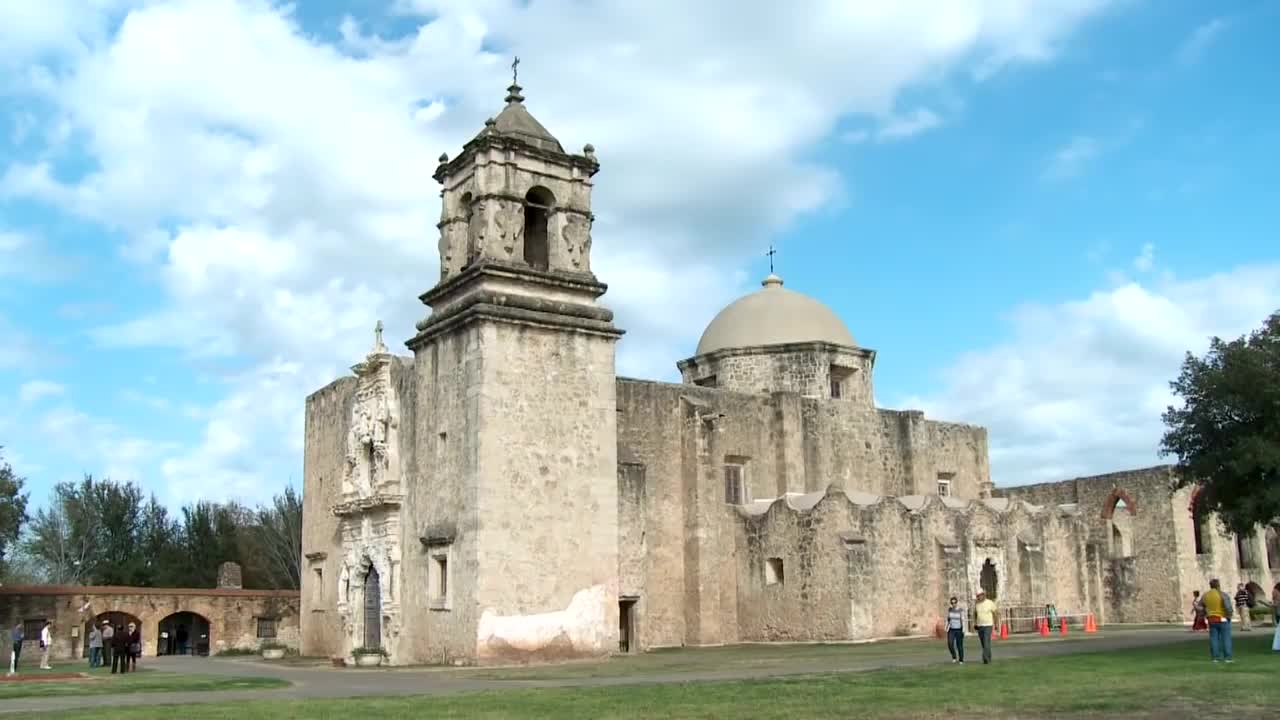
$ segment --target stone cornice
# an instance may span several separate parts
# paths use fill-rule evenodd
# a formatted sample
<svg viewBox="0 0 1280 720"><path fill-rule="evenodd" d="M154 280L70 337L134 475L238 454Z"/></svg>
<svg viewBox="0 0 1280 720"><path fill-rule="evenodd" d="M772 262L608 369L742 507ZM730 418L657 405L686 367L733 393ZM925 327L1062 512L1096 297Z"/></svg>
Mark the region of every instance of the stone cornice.
<svg viewBox="0 0 1280 720"><path fill-rule="evenodd" d="M403 495L377 493L369 496L354 499L333 505L331 509L332 514L339 517L361 514L375 509L399 507L403 500Z"/></svg>
<svg viewBox="0 0 1280 720"><path fill-rule="evenodd" d="M484 320L583 333L608 337L614 340L625 333L608 321L575 316L558 312L547 312L491 303L475 302L436 320L435 315L427 321L417 335L405 344L413 351L439 335L473 323Z"/></svg>
<svg viewBox="0 0 1280 720"><path fill-rule="evenodd" d="M489 149L514 150L525 156L542 160L556 165L580 169L589 177L593 176L599 171L600 165L593 157L568 153L560 153L542 149L514 137L493 133L482 133L464 145L461 153L455 159L439 164L433 176L436 181L443 184L447 177L459 172L473 164L473 159L480 151Z"/></svg>
<svg viewBox="0 0 1280 720"><path fill-rule="evenodd" d="M677 362L677 366L681 371L698 364L719 361L729 357L784 354L802 352L825 352L833 354L853 355L867 358L874 364L876 351L860 347L848 346L822 341L750 346L738 348L726 348L702 355L694 356Z"/></svg>
<svg viewBox="0 0 1280 720"><path fill-rule="evenodd" d="M523 263L487 258L482 258L419 296L420 302L433 307L449 297L462 291L486 278L523 281L530 284L581 293L594 299L603 295L607 290L607 285L598 281L592 273L576 273L559 270L538 270Z"/></svg>
<svg viewBox="0 0 1280 720"><path fill-rule="evenodd" d="M307 553L303 556L308 560L313 562L325 560L328 556L327 552L319 551L321 552L315 552Z"/></svg>

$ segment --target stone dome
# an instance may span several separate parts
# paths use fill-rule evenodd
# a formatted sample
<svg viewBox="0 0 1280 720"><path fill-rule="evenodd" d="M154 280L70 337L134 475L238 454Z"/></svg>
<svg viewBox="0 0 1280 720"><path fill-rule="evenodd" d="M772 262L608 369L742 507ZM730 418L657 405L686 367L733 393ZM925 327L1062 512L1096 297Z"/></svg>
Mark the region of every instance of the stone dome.
<svg viewBox="0 0 1280 720"><path fill-rule="evenodd" d="M771 273L762 283L762 289L738 299L719 312L705 330L697 346L696 355L708 354L722 349L809 342L825 342L845 346L856 347L856 342L845 324L830 308L810 296L784 288L782 279Z"/></svg>

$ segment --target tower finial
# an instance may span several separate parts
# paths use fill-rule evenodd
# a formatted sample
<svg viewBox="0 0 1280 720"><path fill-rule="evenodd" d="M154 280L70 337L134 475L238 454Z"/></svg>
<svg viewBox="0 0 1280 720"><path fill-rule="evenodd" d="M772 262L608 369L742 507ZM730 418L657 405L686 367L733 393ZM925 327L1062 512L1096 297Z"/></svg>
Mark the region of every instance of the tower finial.
<svg viewBox="0 0 1280 720"><path fill-rule="evenodd" d="M764 253L769 257L769 261L770 275L774 274L775 270L774 265L774 257L776 254L776 250L771 243L769 249L767 253Z"/></svg>
<svg viewBox="0 0 1280 720"><path fill-rule="evenodd" d="M518 85L518 67L520 60L518 56L514 56L511 66L513 74L513 80L511 85L507 88L508 92L504 102L511 103L520 103L524 99L520 92L522 88Z"/></svg>

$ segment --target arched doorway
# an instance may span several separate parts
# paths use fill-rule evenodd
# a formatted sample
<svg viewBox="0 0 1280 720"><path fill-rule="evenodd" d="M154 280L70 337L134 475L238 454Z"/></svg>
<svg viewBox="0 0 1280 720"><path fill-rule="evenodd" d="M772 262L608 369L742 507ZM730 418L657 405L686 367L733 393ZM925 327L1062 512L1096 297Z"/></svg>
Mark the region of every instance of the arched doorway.
<svg viewBox="0 0 1280 720"><path fill-rule="evenodd" d="M211 628L209 620L201 615L187 611L181 611L169 615L158 622L156 636L157 655L189 655L208 656L211 644Z"/></svg>
<svg viewBox="0 0 1280 720"><path fill-rule="evenodd" d="M99 614L86 621L83 630L83 643L84 657L88 656L89 631L92 626L96 626L101 630L105 622L109 623L117 632L126 627L131 621L138 628L142 627L141 621L137 616L121 611L108 611Z"/></svg>
<svg viewBox="0 0 1280 720"><path fill-rule="evenodd" d="M370 565L364 580L364 640L363 647L367 649L376 649L382 647L381 623L381 602L380 577L375 567Z"/></svg>
<svg viewBox="0 0 1280 720"><path fill-rule="evenodd" d="M998 574L995 565L991 559L987 558L981 569L979 581L980 587L989 599L994 600L998 599Z"/></svg>

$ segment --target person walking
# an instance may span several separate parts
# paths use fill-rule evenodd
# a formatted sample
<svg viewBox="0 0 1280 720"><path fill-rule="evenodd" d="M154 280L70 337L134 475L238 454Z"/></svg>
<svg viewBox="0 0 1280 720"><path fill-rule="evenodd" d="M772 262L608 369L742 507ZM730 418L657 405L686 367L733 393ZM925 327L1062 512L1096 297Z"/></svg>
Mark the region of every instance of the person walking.
<svg viewBox="0 0 1280 720"><path fill-rule="evenodd" d="M975 626L982 648L982 658L984 664L989 664L992 660L991 642L993 629L996 623L999 608L995 602L987 598L984 591L979 591L976 596L975 615Z"/></svg>
<svg viewBox="0 0 1280 720"><path fill-rule="evenodd" d="M10 668L9 666L8 676L13 676L17 674L18 663L20 658L23 643L25 639L25 633L22 622L19 620L13 627L10 634L12 646Z"/></svg>
<svg viewBox="0 0 1280 720"><path fill-rule="evenodd" d="M52 669L49 663L49 657L52 641L52 622L46 620L41 630L40 637L41 660L40 669L48 670Z"/></svg>
<svg viewBox="0 0 1280 720"><path fill-rule="evenodd" d="M1219 580L1215 578L1210 581L1210 590L1205 594L1203 599L1208 624L1211 655L1212 661L1216 664L1220 659L1228 663L1232 663L1232 646L1231 627L1232 599L1221 591Z"/></svg>
<svg viewBox="0 0 1280 720"><path fill-rule="evenodd" d="M89 666L91 670L101 666L101 660L103 645L103 639L101 630L95 625L91 625L88 636L89 654Z"/></svg>
<svg viewBox="0 0 1280 720"><path fill-rule="evenodd" d="M949 606L946 612L946 622L948 647L953 663L964 664L964 635L965 613L963 609L958 606L958 598L953 596L949 601Z"/></svg>
<svg viewBox="0 0 1280 720"><path fill-rule="evenodd" d="M101 665L104 667L109 665L112 666L114 672L115 665L113 661L114 651L114 638L115 630L109 620L103 620L102 625L102 650Z"/></svg>
<svg viewBox="0 0 1280 720"><path fill-rule="evenodd" d="M1247 632L1251 630L1250 621L1250 609L1254 603L1252 596L1247 589L1244 583L1239 583L1237 591L1235 595L1235 603L1238 616L1239 616L1240 628L1242 632Z"/></svg>
<svg viewBox="0 0 1280 720"><path fill-rule="evenodd" d="M1207 630L1207 624L1205 610L1203 601L1200 591L1197 590L1193 592L1193 601L1192 605L1193 621L1191 632L1203 630Z"/></svg>

